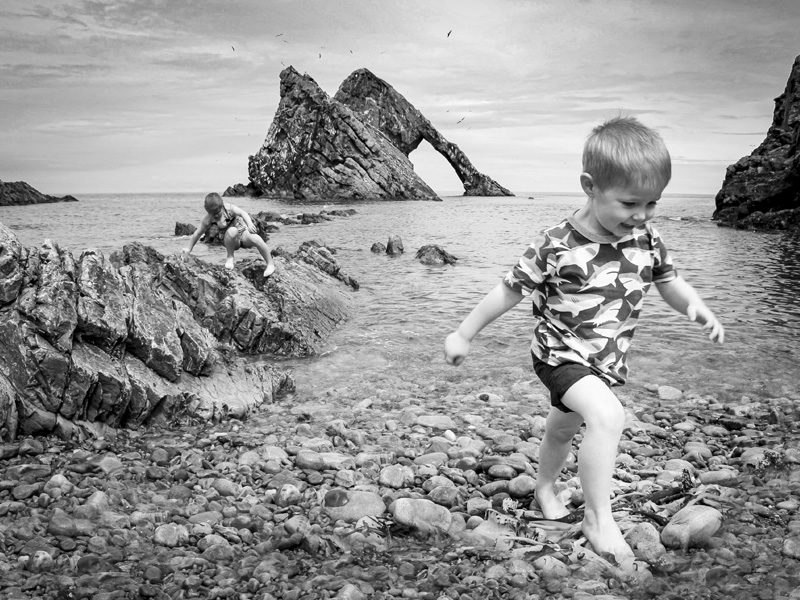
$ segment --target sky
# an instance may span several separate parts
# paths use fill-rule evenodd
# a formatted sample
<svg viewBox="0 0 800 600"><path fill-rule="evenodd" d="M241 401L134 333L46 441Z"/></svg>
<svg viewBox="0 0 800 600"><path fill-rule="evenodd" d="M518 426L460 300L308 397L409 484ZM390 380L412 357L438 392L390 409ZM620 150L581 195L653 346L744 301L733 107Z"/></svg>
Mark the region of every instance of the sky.
<svg viewBox="0 0 800 600"><path fill-rule="evenodd" d="M48 194L222 191L232 183L247 183L247 159L260 149L279 103L279 72L288 65L311 76L331 97L351 71L365 67L390 84L427 117L443 136L460 147L476 168L518 194L541 192L579 192L580 154L585 137L596 124L620 114L632 115L661 132L673 157L673 178L667 193L717 194L727 166L752 151L764 138L796 56L800 10L799 0L370 0L4 0L0 6L0 181L23 181ZM440 194L461 193L461 184L445 160L424 142L410 157L421 177Z"/></svg>

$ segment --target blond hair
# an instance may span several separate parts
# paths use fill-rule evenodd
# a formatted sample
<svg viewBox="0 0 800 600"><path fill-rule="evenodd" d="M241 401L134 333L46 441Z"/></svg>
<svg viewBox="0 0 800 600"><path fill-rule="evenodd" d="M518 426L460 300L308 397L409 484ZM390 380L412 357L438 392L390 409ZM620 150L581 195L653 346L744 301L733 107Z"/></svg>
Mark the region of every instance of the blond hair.
<svg viewBox="0 0 800 600"><path fill-rule="evenodd" d="M213 212L217 210L223 206L223 201L221 197L218 193L210 193L205 196L204 205L205 209L209 212Z"/></svg>
<svg viewBox="0 0 800 600"><path fill-rule="evenodd" d="M657 132L639 122L636 118L620 116L609 120L594 128L585 143L583 153L583 171L591 175L595 184L601 189L618 186L636 185L656 189L664 189L671 177L671 159L663 140Z"/></svg>

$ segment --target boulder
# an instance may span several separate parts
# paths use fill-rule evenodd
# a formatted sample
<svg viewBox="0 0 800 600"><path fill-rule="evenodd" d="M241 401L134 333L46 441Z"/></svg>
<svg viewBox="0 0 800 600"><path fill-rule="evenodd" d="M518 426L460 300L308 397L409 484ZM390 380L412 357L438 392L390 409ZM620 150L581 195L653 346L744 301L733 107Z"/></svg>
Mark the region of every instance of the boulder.
<svg viewBox="0 0 800 600"><path fill-rule="evenodd" d="M794 62L784 93L775 99L775 108L772 123L763 142L751 153L728 167L722 187L715 198L716 208L713 216L720 224L741 228L764 229L800 229L800 55Z"/></svg>
<svg viewBox="0 0 800 600"><path fill-rule="evenodd" d="M75 202L79 200L70 195L59 197L43 194L25 182L6 182L0 181L0 206L23 205L32 204L62 202Z"/></svg>
<svg viewBox="0 0 800 600"><path fill-rule="evenodd" d="M49 240L37 248L23 248L12 232L0 224L0 417L0 440L13 440L20 433L96 434L104 427L136 426L156 421L166 423L185 418L210 419L244 415L255 406L272 401L294 386L290 375L270 364L269 356L310 356L320 352L335 327L349 316L351 302L346 287L335 282L338 278L357 288L339 268L330 250L318 243L275 257L279 269L268 279L263 278L263 263L255 259L241 259L233 271L185 255L165 256L142 244L129 244L107 258L96 250L85 250L78 260ZM260 355L256 362L245 355Z"/></svg>

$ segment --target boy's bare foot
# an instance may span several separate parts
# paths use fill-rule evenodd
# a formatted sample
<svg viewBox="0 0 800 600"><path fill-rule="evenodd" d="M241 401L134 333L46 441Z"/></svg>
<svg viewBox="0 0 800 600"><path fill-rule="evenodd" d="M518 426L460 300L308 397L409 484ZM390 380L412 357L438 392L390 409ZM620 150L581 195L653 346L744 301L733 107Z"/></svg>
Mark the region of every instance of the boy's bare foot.
<svg viewBox="0 0 800 600"><path fill-rule="evenodd" d="M262 275L266 278L270 276L275 270L276 268L274 263L269 263L265 269Z"/></svg>
<svg viewBox="0 0 800 600"><path fill-rule="evenodd" d="M556 496L552 489L541 488L537 487L534 491L534 496L540 508L545 519L560 519L570 514L570 512Z"/></svg>
<svg viewBox="0 0 800 600"><path fill-rule="evenodd" d="M234 259L231 257L226 260L225 265L224 265L226 269L233 269L234 267Z"/></svg>
<svg viewBox="0 0 800 600"><path fill-rule="evenodd" d="M591 545L593 550L599 555L608 558L613 558L613 562L621 566L631 563L635 558L632 550L624 538L618 526L612 519L606 523L601 523L587 514L582 523L582 531Z"/></svg>

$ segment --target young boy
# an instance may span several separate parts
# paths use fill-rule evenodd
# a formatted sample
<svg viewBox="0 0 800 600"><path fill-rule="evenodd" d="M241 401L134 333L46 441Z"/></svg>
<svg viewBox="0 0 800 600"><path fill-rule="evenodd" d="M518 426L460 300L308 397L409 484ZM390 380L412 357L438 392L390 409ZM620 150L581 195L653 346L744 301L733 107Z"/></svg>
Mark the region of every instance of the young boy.
<svg viewBox="0 0 800 600"><path fill-rule="evenodd" d="M595 128L585 143L580 183L587 197L584 207L544 233L531 245L502 282L492 289L445 341L445 361L458 366L469 352L471 342L481 329L530 295L537 322L531 347L535 372L551 393L551 404L539 458L539 469L535 497L546 519L566 518L569 512L556 496L554 485L571 448L572 438L583 424L587 426L578 453L578 472L586 501L581 530L596 552L613 556L620 565L633 559L632 551L613 518L610 499L613 470L625 419L624 409L610 387L624 384L627 373L626 356L645 294L653 282L669 306L700 323L713 342L723 343L724 328L694 290L678 273L660 236L648 222L654 215L657 203L671 176L671 159L660 135L634 119L618 117Z"/></svg>
<svg viewBox="0 0 800 600"><path fill-rule="evenodd" d="M203 218L198 228L192 236L188 247L183 250L189 254L197 242L211 224L215 223L224 234L224 244L227 251L226 268L232 269L234 265L234 252L240 247L248 248L255 247L266 262L264 277L268 277L275 271L275 264L263 239L257 234L257 230L248 213L233 204L225 203L217 193L209 193L205 198L204 205L207 214Z"/></svg>

